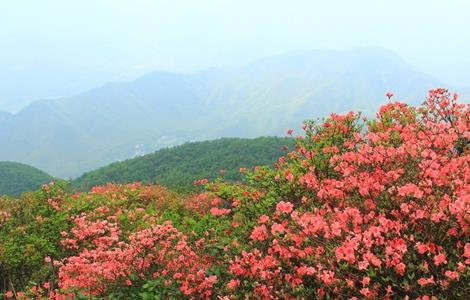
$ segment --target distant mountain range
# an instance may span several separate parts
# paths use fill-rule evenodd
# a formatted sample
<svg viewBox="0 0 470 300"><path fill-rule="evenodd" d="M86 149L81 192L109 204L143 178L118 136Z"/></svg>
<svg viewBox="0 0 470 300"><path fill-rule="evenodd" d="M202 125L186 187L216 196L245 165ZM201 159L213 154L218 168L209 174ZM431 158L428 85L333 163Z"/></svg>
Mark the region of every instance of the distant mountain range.
<svg viewBox="0 0 470 300"><path fill-rule="evenodd" d="M118 183L130 183L139 181L145 183L157 183L178 191L188 192L194 189L193 181L205 178L212 180L223 176L224 180L235 181L241 179L240 167L250 169L255 166L267 165L272 166L280 157L286 153L285 146L291 150L294 143L294 138L266 137L260 137L254 139L226 138L210 141L188 143L170 148L161 149L153 153L120 162L116 162L109 165L87 173L72 181L74 188L83 191L87 191L94 186L103 185L109 182Z"/></svg>
<svg viewBox="0 0 470 300"><path fill-rule="evenodd" d="M53 100L39 100L13 115L0 115L0 159L23 162L42 169L55 176L65 178L78 176L82 173L110 163L164 147L180 144L189 141L205 140L221 137L252 137L264 135L283 135L286 129L300 127L302 120L323 116L332 112L342 112L353 109L370 112L385 101L384 93L392 90L398 99L412 103L421 103L430 88L443 86L439 81L415 70L393 53L382 49L370 48L361 48L347 51L331 51L323 50L294 52L257 61L245 66L228 69L211 69L193 74L183 74L159 72L152 73L132 82L111 83L76 96Z"/></svg>
<svg viewBox="0 0 470 300"><path fill-rule="evenodd" d="M30 166L14 162L0 161L0 196L4 195L17 196L25 192L38 189L41 185L49 182L53 180L53 178L44 172Z"/></svg>

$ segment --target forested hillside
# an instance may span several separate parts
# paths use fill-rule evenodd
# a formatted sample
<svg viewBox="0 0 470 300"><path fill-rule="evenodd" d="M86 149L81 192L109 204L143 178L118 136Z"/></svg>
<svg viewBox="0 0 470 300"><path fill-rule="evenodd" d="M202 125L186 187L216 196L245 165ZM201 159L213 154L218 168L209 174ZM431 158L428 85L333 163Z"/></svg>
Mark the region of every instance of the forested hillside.
<svg viewBox="0 0 470 300"><path fill-rule="evenodd" d="M188 143L171 148L166 148L144 156L120 162L113 163L107 166L85 174L73 181L74 186L80 190L88 190L92 187L110 182L117 183L129 183L137 181L145 183L157 183L179 191L188 191L192 190L194 180L205 178L212 180L223 175L225 180L234 181L241 179L240 168L250 168L257 165L272 165L285 151L281 149L285 146L291 146L294 142L292 138L267 137L260 137L255 139L225 138L211 141Z"/></svg>
<svg viewBox="0 0 470 300"><path fill-rule="evenodd" d="M13 162L0 162L0 195L13 195L17 196L24 192L31 191L39 188L43 184L50 182L52 179L52 177L42 171L27 165L22 164Z"/></svg>

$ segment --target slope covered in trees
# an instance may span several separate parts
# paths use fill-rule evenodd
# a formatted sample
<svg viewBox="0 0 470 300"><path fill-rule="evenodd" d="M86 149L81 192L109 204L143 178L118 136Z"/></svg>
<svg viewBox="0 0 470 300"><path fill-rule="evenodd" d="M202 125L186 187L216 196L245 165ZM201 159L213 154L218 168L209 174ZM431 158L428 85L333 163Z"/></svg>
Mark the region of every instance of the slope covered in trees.
<svg viewBox="0 0 470 300"><path fill-rule="evenodd" d="M467 299L470 292L470 105L461 105L445 89L431 90L427 102L417 107L398 102L391 102L381 107L375 120L363 122L357 113L333 114L322 123L307 122L304 135L296 140L294 148L270 167L260 167L248 171L243 182L234 183L217 181L206 183L202 193L189 196L181 195L155 185L127 184L96 187L87 193L71 193L60 184L47 185L35 194L25 194L20 200L8 198L0 199L0 290L7 298L30 299L214 299L228 300L245 299L407 299L425 300L442 299Z"/></svg>
<svg viewBox="0 0 470 300"><path fill-rule="evenodd" d="M236 181L242 178L239 168L251 168L258 165L270 165L285 152L282 148L293 144L293 138L266 137L254 138L256 139L225 138L211 141L188 143L171 148L166 148L144 156L112 164L85 174L73 181L73 185L80 190L88 190L94 186L105 184L109 182L118 183L130 183L138 181L145 183L157 183L179 191L191 191L193 186L193 181L204 178L211 180L222 176L227 181Z"/></svg>
<svg viewBox="0 0 470 300"><path fill-rule="evenodd" d="M48 183L52 180L52 177L42 171L27 165L14 162L8 162L0 161L0 195L15 195L17 196L24 192L36 190L43 184Z"/></svg>

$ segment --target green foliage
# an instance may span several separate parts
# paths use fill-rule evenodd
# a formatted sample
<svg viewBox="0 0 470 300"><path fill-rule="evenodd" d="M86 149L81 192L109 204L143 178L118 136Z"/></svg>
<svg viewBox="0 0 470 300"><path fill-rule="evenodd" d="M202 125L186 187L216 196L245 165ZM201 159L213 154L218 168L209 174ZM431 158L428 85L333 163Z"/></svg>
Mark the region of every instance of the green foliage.
<svg viewBox="0 0 470 300"><path fill-rule="evenodd" d="M88 190L92 187L110 182L117 183L127 183L139 181L146 183L157 183L181 192L188 192L194 189L193 181L204 178L212 180L221 176L227 181L236 181L241 180L240 167L250 168L256 165L271 165L284 151L280 148L286 145L290 147L293 143L293 138L261 137L254 139L226 138L212 141L189 143L172 148L163 149L151 154L121 162L117 162L110 165L85 174L73 181L73 185L80 190Z"/></svg>
<svg viewBox="0 0 470 300"><path fill-rule="evenodd" d="M5 162L0 162L0 195L18 196L22 193L35 190L39 188L43 184L50 182L53 178L44 172L33 167L19 163L3 161Z"/></svg>
<svg viewBox="0 0 470 300"><path fill-rule="evenodd" d="M51 266L44 264L44 257L62 257L65 253L58 243L62 239L60 232L70 229L70 223L67 217L67 212L58 210L51 206L55 200L65 195L69 189L66 182L56 182L45 189L31 193L25 193L20 199L6 198L0 198L0 210L4 213L3 218L0 222L0 276L3 280L1 284L11 286L24 286L33 282L44 281L49 275Z"/></svg>

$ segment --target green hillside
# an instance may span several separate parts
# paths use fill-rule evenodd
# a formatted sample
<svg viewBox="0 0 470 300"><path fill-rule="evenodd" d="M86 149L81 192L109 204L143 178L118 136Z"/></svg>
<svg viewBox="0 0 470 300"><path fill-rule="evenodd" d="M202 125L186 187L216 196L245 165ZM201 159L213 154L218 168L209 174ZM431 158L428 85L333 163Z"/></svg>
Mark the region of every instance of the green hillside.
<svg viewBox="0 0 470 300"><path fill-rule="evenodd" d="M220 176L222 168L225 180L240 180L240 167L250 168L256 165L265 165L274 163L285 151L280 148L286 145L291 146L294 140L290 138L268 137L260 137L255 139L225 138L211 141L188 143L171 148L166 148L144 156L111 164L107 166L85 174L73 181L74 186L78 189L85 190L97 185L101 185L108 182L125 183L139 181L147 183L158 183L180 191L187 191L193 188L193 180L204 178L213 179Z"/></svg>
<svg viewBox="0 0 470 300"><path fill-rule="evenodd" d="M44 172L40 170L30 166L15 162L1 161L0 164L0 195L19 195L24 192L35 190L43 184L50 182L53 178Z"/></svg>

